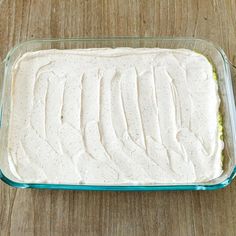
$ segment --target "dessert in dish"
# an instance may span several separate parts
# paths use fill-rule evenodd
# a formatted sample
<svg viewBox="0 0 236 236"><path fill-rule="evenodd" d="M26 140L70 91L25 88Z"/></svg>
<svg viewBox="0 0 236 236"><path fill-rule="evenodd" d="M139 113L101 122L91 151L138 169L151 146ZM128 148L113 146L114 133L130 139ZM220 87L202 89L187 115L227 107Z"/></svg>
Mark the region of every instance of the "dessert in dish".
<svg viewBox="0 0 236 236"><path fill-rule="evenodd" d="M223 146L218 126L219 100L217 82L214 78L213 68L207 58L193 51L185 49L133 48L101 48L99 49L45 50L25 53L15 64L12 73L12 90L11 111L9 124L8 157L12 173L20 180L24 182L68 183L81 184L110 184L114 185L127 184L146 184L191 183L208 181L222 175L222 162L221 158Z"/></svg>

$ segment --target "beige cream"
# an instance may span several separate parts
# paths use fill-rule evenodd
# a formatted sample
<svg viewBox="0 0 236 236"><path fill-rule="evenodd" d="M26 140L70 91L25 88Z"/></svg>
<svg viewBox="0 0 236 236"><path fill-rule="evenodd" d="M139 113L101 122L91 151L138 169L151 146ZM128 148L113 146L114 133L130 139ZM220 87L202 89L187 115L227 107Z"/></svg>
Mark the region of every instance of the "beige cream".
<svg viewBox="0 0 236 236"><path fill-rule="evenodd" d="M15 64L13 72L11 115L9 126L8 156L11 169L16 177L25 182L69 183L80 184L129 184L186 183L207 181L217 177L222 173L221 154L224 145L219 136L217 116L220 102L217 89L217 84L213 77L213 71L212 66L205 57L192 51L184 49L172 50L168 49L148 48L133 49L128 48L110 49L45 50L24 54Z"/></svg>

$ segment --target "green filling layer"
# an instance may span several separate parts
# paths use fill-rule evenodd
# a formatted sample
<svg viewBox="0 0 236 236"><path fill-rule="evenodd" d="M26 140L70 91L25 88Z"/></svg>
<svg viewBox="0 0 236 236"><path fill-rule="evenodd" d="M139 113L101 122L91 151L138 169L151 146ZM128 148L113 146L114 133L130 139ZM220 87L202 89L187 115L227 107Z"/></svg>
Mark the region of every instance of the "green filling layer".
<svg viewBox="0 0 236 236"><path fill-rule="evenodd" d="M224 131L223 124L223 116L221 112L219 110L218 115L218 134L220 138L220 140L224 141L223 140L223 129ZM217 81L218 79L217 74L212 64L213 70L213 78ZM224 156L222 151L221 158L223 164Z"/></svg>

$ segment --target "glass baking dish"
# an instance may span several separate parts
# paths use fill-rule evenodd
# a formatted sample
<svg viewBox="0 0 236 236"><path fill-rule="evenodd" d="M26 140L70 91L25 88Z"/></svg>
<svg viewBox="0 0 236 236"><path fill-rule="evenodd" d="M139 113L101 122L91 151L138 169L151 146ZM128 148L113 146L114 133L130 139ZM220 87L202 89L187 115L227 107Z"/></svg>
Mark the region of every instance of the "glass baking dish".
<svg viewBox="0 0 236 236"><path fill-rule="evenodd" d="M21 188L59 189L82 190L93 190L146 191L169 190L212 190L222 188L228 185L233 179L236 174L236 128L235 124L236 118L235 107L232 83L232 76L228 60L222 49L210 42L201 39L187 38L160 38L146 37L142 38L134 37L118 37L114 38L87 38L65 39L48 39L27 41L16 46L9 52L1 65L1 73L3 83L1 87L1 100L0 104L1 108L0 149L0 178L6 183L11 186ZM11 94L11 70L15 61L26 52L47 49L64 49L87 48L103 48L106 47L131 47L135 48L142 47L147 47L172 48L170 49L182 48L191 49L204 55L208 58L215 68L218 76L219 92L221 99L221 103L220 110L223 115L224 137L225 146L223 152L224 157L223 166L224 171L221 176L208 182L189 184L162 184L145 186L143 185L120 186L82 185L56 184L32 183L25 183L21 182L14 177L10 170L7 157L8 123L10 114Z"/></svg>

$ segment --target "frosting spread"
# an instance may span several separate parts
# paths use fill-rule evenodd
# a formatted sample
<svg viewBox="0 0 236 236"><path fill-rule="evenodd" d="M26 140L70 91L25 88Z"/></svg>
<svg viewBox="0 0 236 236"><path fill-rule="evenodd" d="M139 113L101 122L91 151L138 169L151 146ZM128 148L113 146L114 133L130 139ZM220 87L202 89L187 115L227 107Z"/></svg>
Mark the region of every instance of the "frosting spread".
<svg viewBox="0 0 236 236"><path fill-rule="evenodd" d="M80 184L143 184L204 182L220 176L222 172L222 162L221 158L223 145L218 128L218 113L220 100L218 94L217 82L213 78L213 67L204 56L188 49L131 48L101 49L45 50L25 53L15 64L12 73L12 90L11 111L9 124L8 155L11 170L18 179L25 182L69 183Z"/></svg>

